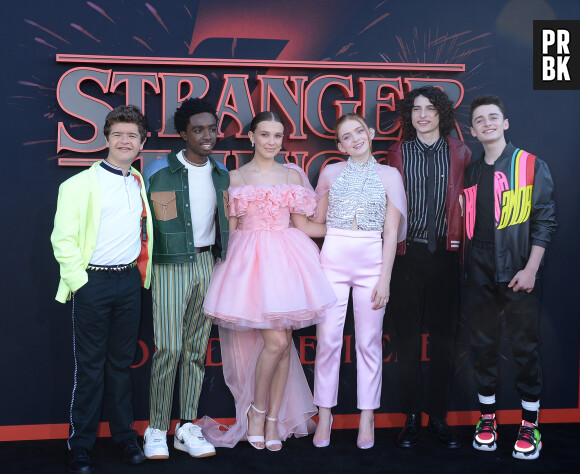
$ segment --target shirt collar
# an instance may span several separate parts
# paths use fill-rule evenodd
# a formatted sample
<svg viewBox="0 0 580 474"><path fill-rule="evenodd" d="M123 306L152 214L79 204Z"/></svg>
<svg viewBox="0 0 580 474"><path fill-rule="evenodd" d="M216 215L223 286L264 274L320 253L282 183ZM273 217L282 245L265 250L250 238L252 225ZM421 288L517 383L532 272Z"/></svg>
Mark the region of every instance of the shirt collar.
<svg viewBox="0 0 580 474"><path fill-rule="evenodd" d="M121 176L125 176L123 173L122 169L112 164L105 160L101 161L100 166L106 170L114 174ZM130 171L128 171L126 176L130 176Z"/></svg>
<svg viewBox="0 0 580 474"><path fill-rule="evenodd" d="M376 159L371 155L370 159L367 162L363 163L358 162L354 160L349 156L347 163L348 166L355 169L360 170L366 169L370 167L376 163Z"/></svg>
<svg viewBox="0 0 580 474"><path fill-rule="evenodd" d="M428 148L432 148L435 152L437 152L444 146L445 140L443 137L440 137L433 145L429 146L424 143L417 137L415 137L414 142L415 146L417 147L420 152L425 152Z"/></svg>

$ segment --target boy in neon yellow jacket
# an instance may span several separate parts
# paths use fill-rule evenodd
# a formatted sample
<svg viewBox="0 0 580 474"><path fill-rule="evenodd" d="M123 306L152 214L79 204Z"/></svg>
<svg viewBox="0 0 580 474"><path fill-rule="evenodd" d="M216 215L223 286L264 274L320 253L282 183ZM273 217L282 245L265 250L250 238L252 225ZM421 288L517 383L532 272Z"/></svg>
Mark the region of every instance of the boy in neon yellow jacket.
<svg viewBox="0 0 580 474"><path fill-rule="evenodd" d="M55 300L63 303L72 298L73 346L75 366L73 390L70 411L70 433L68 445L70 451L69 472L82 473L93 471L90 453L94 445L103 401L107 404L112 438L121 448L123 459L128 464L138 464L146 460L136 440L137 434L131 427L133 419L130 366L134 358L141 315L141 286L148 288L151 278L152 224L142 176L130 166L143 147L147 133L146 121L137 106L119 106L107 115L104 132L109 150L107 158L67 180L60 187L54 227L51 239L55 256L60 265L61 280Z"/></svg>

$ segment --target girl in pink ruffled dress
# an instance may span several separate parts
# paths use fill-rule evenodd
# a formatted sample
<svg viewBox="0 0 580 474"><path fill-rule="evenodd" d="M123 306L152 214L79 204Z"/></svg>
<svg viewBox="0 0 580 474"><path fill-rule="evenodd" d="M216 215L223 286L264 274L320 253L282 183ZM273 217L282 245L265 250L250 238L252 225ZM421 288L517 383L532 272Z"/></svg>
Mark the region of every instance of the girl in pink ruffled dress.
<svg viewBox="0 0 580 474"><path fill-rule="evenodd" d="M362 450L374 446L374 410L379 408L381 395L383 318L389 295L390 280L397 242L403 240L406 232L406 199L401 175L395 168L378 164L372 154L371 143L374 133L360 115L346 114L336 121L336 134L339 151L350 156L345 162L327 165L321 172L316 191L320 198L317 221L327 223L327 233L321 253L322 267L336 294L338 300L327 312L327 321L317 324L317 343L314 386L314 401L319 407L319 421L313 441L316 447L328 447L332 423L331 408L337 404L338 384L343 331L350 292L352 288L357 360L357 406L361 411L357 444Z"/></svg>
<svg viewBox="0 0 580 474"><path fill-rule="evenodd" d="M307 220L315 211L318 200L305 174L295 165L277 163L274 159L281 150L284 130L281 118L271 112L262 112L252 120L249 136L255 151L252 162L230 173L229 204L230 236L226 260L215 267L204 305L205 312L219 327L224 378L235 399L236 423L226 429L207 417L201 422L205 437L216 446L232 447L241 439L246 439L257 449L281 450L283 440L292 435L303 436L314 431L315 425L311 418L317 411L292 339L292 330L312 325L324 320L326 309L337 299L320 266L318 247L308 237L322 237L327 227Z"/></svg>

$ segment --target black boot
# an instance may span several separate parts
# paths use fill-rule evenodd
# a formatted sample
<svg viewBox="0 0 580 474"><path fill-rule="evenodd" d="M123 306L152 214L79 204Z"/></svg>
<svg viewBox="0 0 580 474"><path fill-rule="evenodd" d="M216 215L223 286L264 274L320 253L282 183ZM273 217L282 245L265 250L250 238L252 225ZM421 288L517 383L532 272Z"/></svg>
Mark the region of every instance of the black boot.
<svg viewBox="0 0 580 474"><path fill-rule="evenodd" d="M83 447L76 447L71 449L69 463L68 467L69 473L78 474L89 474L93 472L92 463L89 450Z"/></svg>
<svg viewBox="0 0 580 474"><path fill-rule="evenodd" d="M416 445L419 439L421 423L421 413L413 413L407 415L405 426L398 436L398 446L405 448L410 448Z"/></svg>
<svg viewBox="0 0 580 474"><path fill-rule="evenodd" d="M453 433L449 428L444 418L442 419L431 417L429 419L428 430L433 433L434 433L440 445L452 449L461 447L461 444Z"/></svg>
<svg viewBox="0 0 580 474"><path fill-rule="evenodd" d="M119 447L122 453L123 458L123 462L134 465L143 463L146 459L143 452L138 444L136 439L129 439L119 444Z"/></svg>

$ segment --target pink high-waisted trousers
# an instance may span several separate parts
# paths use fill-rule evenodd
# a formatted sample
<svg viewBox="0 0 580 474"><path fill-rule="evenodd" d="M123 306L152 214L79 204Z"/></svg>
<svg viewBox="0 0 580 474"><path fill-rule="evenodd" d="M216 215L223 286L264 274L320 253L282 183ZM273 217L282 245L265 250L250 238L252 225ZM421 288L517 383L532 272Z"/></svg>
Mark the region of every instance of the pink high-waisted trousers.
<svg viewBox="0 0 580 474"><path fill-rule="evenodd" d="M321 265L335 292L337 299L336 303L328 309L325 322L317 324L317 344L315 366L314 393L314 403L320 407L331 408L337 404L341 349L343 344L343 333L350 288L353 288L353 298L357 367L357 408L372 410L379 408L380 404L382 377L382 343L384 308L373 310L371 296L380 276L382 263L383 243L380 231L344 230L329 228L321 252Z"/></svg>

